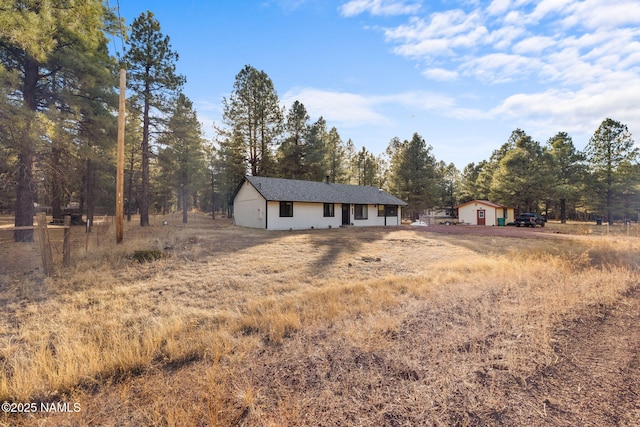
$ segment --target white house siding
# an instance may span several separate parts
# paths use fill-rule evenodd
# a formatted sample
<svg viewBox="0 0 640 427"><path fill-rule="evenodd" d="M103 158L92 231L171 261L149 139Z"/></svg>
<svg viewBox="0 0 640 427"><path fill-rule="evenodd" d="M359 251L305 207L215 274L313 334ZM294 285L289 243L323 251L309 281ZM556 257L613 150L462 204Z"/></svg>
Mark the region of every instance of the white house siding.
<svg viewBox="0 0 640 427"><path fill-rule="evenodd" d="M401 212L401 208L399 206L397 209L398 216L394 217L388 216L386 218L386 225L385 222L385 216L378 216L378 205L368 205L368 220L358 220L354 219L353 215L354 209L352 204L352 223L356 226L393 226L400 225Z"/></svg>
<svg viewBox="0 0 640 427"><path fill-rule="evenodd" d="M485 210L485 226L498 226L498 218L505 218L505 223L513 221L514 213L513 208L496 207L488 205L478 201L464 205L458 208L458 217L461 222L472 225L477 225L477 210ZM506 217L505 214L505 209L506 211Z"/></svg>
<svg viewBox="0 0 640 427"><path fill-rule="evenodd" d="M350 204L350 224L357 226L385 226L385 216L378 216L378 205L372 204L368 205L367 219L355 219L355 204ZM397 216L393 217L390 216L386 217L386 226L396 226L401 224L401 207L397 206Z"/></svg>
<svg viewBox="0 0 640 427"><path fill-rule="evenodd" d="M268 204L268 229L281 230L319 228L340 227L342 219L341 204L334 204L335 217L324 217L324 203L293 202L293 217L280 217L280 201L270 201Z"/></svg>
<svg viewBox="0 0 640 427"><path fill-rule="evenodd" d="M476 213L477 207L468 205L458 209L458 217L460 222L467 224L476 225L477 219Z"/></svg>
<svg viewBox="0 0 640 427"><path fill-rule="evenodd" d="M485 225L490 226L498 225L497 224L496 208L480 203L474 203L459 208L458 212L458 216L460 221L466 224L477 225L477 210L485 210Z"/></svg>
<svg viewBox="0 0 640 427"><path fill-rule="evenodd" d="M324 217L324 203L293 202L293 217L280 217L280 201L276 202L268 202L268 229L277 230L302 229L309 229L312 227L317 229L326 228L334 228L342 226L342 204L338 203L334 203L334 217ZM350 204L350 224L357 226L385 226L385 217L378 217L377 205L368 205L368 218L362 220L354 218L354 205ZM395 226L400 225L401 212L401 208L398 207L398 216L394 217L387 217L386 226Z"/></svg>
<svg viewBox="0 0 640 427"><path fill-rule="evenodd" d="M234 223L240 226L256 228L265 228L265 201L261 194L248 182L245 182L242 187L238 192L234 200Z"/></svg>
<svg viewBox="0 0 640 427"><path fill-rule="evenodd" d="M486 207L485 212L485 225L490 226L496 226L498 225L497 218L498 215L497 210L495 207ZM500 216L502 216L502 207L500 210Z"/></svg>

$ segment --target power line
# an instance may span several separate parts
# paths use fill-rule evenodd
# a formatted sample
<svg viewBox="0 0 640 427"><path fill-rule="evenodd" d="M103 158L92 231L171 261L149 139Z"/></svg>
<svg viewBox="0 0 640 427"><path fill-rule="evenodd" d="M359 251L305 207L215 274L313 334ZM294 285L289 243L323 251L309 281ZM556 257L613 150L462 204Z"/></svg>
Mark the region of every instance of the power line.
<svg viewBox="0 0 640 427"><path fill-rule="evenodd" d="M117 4L117 11L118 19L120 30L120 37L123 55L124 55L125 49L124 42L125 34L120 13L120 5L119 0L116 0Z"/></svg>
<svg viewBox="0 0 640 427"><path fill-rule="evenodd" d="M120 7L119 0L117 0L116 12L117 14L119 31L117 36L120 40L121 44L121 50L123 56L125 52L124 36L125 34L120 13ZM114 48L114 52L118 55L118 49L116 43L115 36L112 40ZM106 0L107 8L111 11L111 7L109 1L110 0Z"/></svg>

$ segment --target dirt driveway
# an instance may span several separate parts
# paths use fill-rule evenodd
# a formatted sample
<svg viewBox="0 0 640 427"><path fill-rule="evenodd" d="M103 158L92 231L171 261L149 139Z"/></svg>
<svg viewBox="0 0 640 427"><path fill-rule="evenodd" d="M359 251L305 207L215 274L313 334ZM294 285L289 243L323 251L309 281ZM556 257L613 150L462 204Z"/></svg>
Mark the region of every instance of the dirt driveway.
<svg viewBox="0 0 640 427"><path fill-rule="evenodd" d="M465 225L455 225L450 226L444 225L431 225L429 226L416 226L411 228L416 230L430 233L434 233L450 235L482 235L498 237L536 238L565 238L569 236L556 230L545 227L541 228L516 227L512 226L500 227ZM576 236L572 236L574 239Z"/></svg>

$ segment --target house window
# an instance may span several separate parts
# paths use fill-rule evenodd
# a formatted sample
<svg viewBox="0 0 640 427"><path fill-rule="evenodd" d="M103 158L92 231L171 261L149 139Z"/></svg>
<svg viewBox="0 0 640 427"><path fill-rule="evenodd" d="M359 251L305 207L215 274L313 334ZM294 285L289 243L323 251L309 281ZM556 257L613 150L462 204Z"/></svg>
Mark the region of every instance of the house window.
<svg viewBox="0 0 640 427"><path fill-rule="evenodd" d="M324 203L324 210L323 208L324 213L324 217L334 217L335 215L334 203Z"/></svg>
<svg viewBox="0 0 640 427"><path fill-rule="evenodd" d="M359 220L364 220L368 219L368 205L361 204L358 204L354 205L354 219Z"/></svg>
<svg viewBox="0 0 640 427"><path fill-rule="evenodd" d="M281 201L280 204L280 217L293 217L293 202L287 202Z"/></svg>
<svg viewBox="0 0 640 427"><path fill-rule="evenodd" d="M381 217L385 216L390 217L396 217L397 215L397 206L391 205L378 205L378 216Z"/></svg>

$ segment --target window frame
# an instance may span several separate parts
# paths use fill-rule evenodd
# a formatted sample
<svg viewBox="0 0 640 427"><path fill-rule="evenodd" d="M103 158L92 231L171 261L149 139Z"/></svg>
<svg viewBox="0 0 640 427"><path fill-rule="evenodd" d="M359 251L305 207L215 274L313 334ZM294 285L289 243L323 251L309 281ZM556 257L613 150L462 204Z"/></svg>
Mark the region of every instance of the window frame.
<svg viewBox="0 0 640 427"><path fill-rule="evenodd" d="M279 204L280 202L279 216L282 218L291 218L294 216L293 209L293 202L289 201L280 201Z"/></svg>
<svg viewBox="0 0 640 427"><path fill-rule="evenodd" d="M368 205L366 204L354 204L354 220L368 220ZM360 213L359 211L358 213L359 209L360 207Z"/></svg>
<svg viewBox="0 0 640 427"><path fill-rule="evenodd" d="M335 217L335 204L333 203L324 203L323 206L323 217Z"/></svg>
<svg viewBox="0 0 640 427"><path fill-rule="evenodd" d="M379 204L377 209L378 213L378 217L397 217L397 206L395 205L387 205Z"/></svg>

